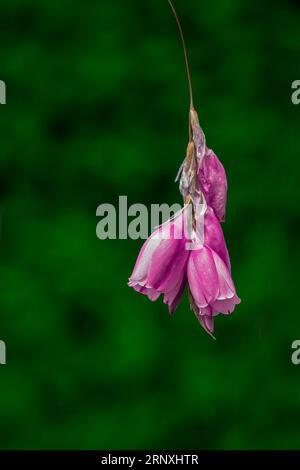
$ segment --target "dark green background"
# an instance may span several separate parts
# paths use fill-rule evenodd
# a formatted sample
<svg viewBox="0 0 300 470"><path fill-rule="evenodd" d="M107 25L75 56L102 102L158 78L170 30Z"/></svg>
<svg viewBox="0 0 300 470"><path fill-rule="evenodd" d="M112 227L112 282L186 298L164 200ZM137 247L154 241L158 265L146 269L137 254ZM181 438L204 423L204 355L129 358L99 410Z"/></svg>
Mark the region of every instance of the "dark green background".
<svg viewBox="0 0 300 470"><path fill-rule="evenodd" d="M300 448L300 368L291 364L291 342L300 337L299 296L299 236L300 106L291 104L291 82L300 78L300 9L296 1L226 0L201 1L177 0L175 4L183 24L190 57L196 107L208 141L226 167L229 185L227 218L224 230L231 257L235 283L242 302L231 317L217 317L215 342L203 331L189 307L186 294L172 319L160 299L155 304L126 286L142 240L99 240L96 236L96 207L103 202L117 203L119 195L127 195L129 203L182 202L174 178L185 153L187 138L188 94L183 58L176 25L166 0L136 0L62 1L4 0L0 6L0 78L7 84L7 105L0 107L0 178L1 200L0 278L0 338L7 344L7 364L0 367L0 447L13 449L86 448L190 448L207 449Z"/></svg>

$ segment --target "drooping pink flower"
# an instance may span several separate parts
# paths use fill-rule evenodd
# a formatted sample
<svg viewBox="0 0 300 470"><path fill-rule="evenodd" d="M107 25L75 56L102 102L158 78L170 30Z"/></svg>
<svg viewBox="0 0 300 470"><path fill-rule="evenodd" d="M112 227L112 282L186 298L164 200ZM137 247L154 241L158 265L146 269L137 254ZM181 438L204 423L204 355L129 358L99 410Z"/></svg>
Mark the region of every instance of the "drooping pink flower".
<svg viewBox="0 0 300 470"><path fill-rule="evenodd" d="M205 232L204 245L195 250L191 251L187 266L187 276L190 292L190 304L201 324L209 333L213 333L214 329L214 317L220 313L229 314L234 310L236 304L240 303L240 300L236 294L235 288L231 278L229 257L224 239L221 235L218 225L219 223L217 219L213 220L212 213L208 212L205 223Z"/></svg>
<svg viewBox="0 0 300 470"><path fill-rule="evenodd" d="M193 104L193 94L187 53L181 25L172 0L168 0L178 25L183 47L190 93L189 138L186 157L178 172L179 186L185 205L184 209L174 217L154 231L144 244L140 252L128 284L138 291L148 296L152 300L156 300L162 293L171 313L178 305L187 282L189 286L190 304L201 324L208 333L212 334L214 327L214 317L220 313L230 314L240 301L231 278L231 269L229 256L220 223L225 219L227 192L227 178L223 165L213 151L207 147L204 133L199 123L198 116ZM178 224L181 228L181 236L178 236Z"/></svg>
<svg viewBox="0 0 300 470"><path fill-rule="evenodd" d="M164 302L168 305L170 313L175 310L181 298L188 281L189 291L190 304L201 324L208 333L212 335L214 328L214 317L220 313L229 314L240 301L236 294L231 277L231 268L229 256L220 222L216 212L211 206L207 205L203 187L197 187L196 156L196 147L194 143L189 143L187 150L187 156L181 168L180 189L186 203L185 207L175 217L156 229L143 246L128 284L137 291L148 296L150 300L156 300L160 294L164 294Z"/></svg>
<svg viewBox="0 0 300 470"><path fill-rule="evenodd" d="M223 165L213 151L207 148L201 164L198 170L198 182L205 196L208 205L213 208L216 215L221 222L225 220L226 203L227 199L227 177Z"/></svg>
<svg viewBox="0 0 300 470"><path fill-rule="evenodd" d="M213 151L206 146L205 136L199 124L197 112L194 109L190 111L190 115L193 138L195 144L197 163L197 181L200 189L204 194L207 204L212 207L216 215L221 222L225 220L226 203L227 199L227 179L225 169L220 161Z"/></svg>
<svg viewBox="0 0 300 470"><path fill-rule="evenodd" d="M187 241L185 234L185 230L186 216L188 212L186 205L176 216L157 228L144 243L139 254L132 274L129 280L128 285L132 287L137 291L147 296L152 301L156 300L160 294L164 294L164 302L168 305L170 314L175 310L182 296L186 283L186 266L189 253L185 246Z"/></svg>

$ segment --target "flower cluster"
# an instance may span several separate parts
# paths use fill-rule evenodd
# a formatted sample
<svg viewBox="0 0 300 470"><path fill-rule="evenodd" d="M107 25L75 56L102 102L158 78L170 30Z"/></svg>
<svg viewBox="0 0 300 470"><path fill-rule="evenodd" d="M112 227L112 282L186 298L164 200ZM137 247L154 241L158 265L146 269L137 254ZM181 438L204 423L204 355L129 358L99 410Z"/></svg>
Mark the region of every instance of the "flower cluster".
<svg viewBox="0 0 300 470"><path fill-rule="evenodd" d="M212 334L214 330L214 317L220 313L229 314L234 310L236 304L240 303L231 276L231 269L229 257L220 222L225 221L225 214L227 194L227 180L225 171L220 161L213 151L207 147L204 134L199 124L197 112L192 108L190 112L190 123L191 137L187 149L186 157L180 169L179 176L179 188L184 200L184 206L182 210L162 225L157 228L145 242L139 254L132 274L129 280L129 285L139 292L148 296L150 300L156 300L162 293L164 301L168 306L170 314L174 312L179 303L187 284L188 286L190 305L201 324L208 333Z"/></svg>

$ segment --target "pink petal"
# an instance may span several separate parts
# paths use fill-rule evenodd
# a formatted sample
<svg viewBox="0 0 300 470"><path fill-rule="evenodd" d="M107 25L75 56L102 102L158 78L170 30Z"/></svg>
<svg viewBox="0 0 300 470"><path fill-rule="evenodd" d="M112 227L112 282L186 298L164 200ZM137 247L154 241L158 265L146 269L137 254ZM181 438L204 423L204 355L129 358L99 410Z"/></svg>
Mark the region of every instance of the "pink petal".
<svg viewBox="0 0 300 470"><path fill-rule="evenodd" d="M218 276L215 265L213 255L210 249L205 246L199 250L192 251L189 258L187 268L187 275L191 293L198 308L202 308L207 306L215 300L216 300L218 293Z"/></svg>
<svg viewBox="0 0 300 470"><path fill-rule="evenodd" d="M157 228L144 243L140 251L134 267L133 272L129 280L142 282L146 282L152 259L153 256L158 247L164 242L165 248L169 251L169 245L172 249L175 241L179 242L183 240L174 240L174 237L177 237L181 235L180 226L184 224L184 216L182 210L173 220L169 220Z"/></svg>
<svg viewBox="0 0 300 470"><path fill-rule="evenodd" d="M198 170L198 181L203 191L208 205L212 207L216 215L220 221L224 221L225 217L227 194L227 179L224 167L218 158L212 150L207 148Z"/></svg>
<svg viewBox="0 0 300 470"><path fill-rule="evenodd" d="M230 260L224 237L222 229L220 223L211 207L207 207L205 215L204 230L204 235L205 245L209 246L209 247L219 255L226 265L230 273L231 268Z"/></svg>
<svg viewBox="0 0 300 470"><path fill-rule="evenodd" d="M164 295L164 303L168 305L170 314L174 312L178 305L180 301L184 291L186 284L186 273L178 283L176 287L174 288L169 292Z"/></svg>
<svg viewBox="0 0 300 470"><path fill-rule="evenodd" d="M161 241L160 239L154 236L157 232L156 230L144 243L140 251L134 267L133 272L129 280L144 282L146 283L148 270L150 265L153 254L156 249L159 245Z"/></svg>
<svg viewBox="0 0 300 470"><path fill-rule="evenodd" d="M128 285L134 288L136 291L148 296L148 297L151 301L155 301L160 295L160 293L151 288L146 287L138 284L134 284L129 282Z"/></svg>
<svg viewBox="0 0 300 470"><path fill-rule="evenodd" d="M155 300L159 297L160 293L164 293L164 302L168 304L170 312L174 311L178 304L183 293L186 281L186 265L189 254L189 251L185 249L186 241L184 234L184 226L186 214L186 207L179 214L156 229L152 234L145 242L140 252L128 284L137 291L148 296L150 300Z"/></svg>
<svg viewBox="0 0 300 470"><path fill-rule="evenodd" d="M229 272L225 264L219 256L213 251L213 257L217 271L218 275L218 279L219 291L217 297L218 300L226 299L234 297L235 292L235 288Z"/></svg>
<svg viewBox="0 0 300 470"><path fill-rule="evenodd" d="M153 254L148 273L148 281L151 286L161 292L165 292L169 291L177 285L179 280L183 277L184 269L189 252L185 248L185 241L181 240L162 240L161 242Z"/></svg>
<svg viewBox="0 0 300 470"><path fill-rule="evenodd" d="M205 136L200 126L197 112L193 108L190 113L190 117L194 143L196 148L197 166L197 179L198 185L203 192L208 205L212 207L216 215L220 221L224 220L225 216L227 193L227 180L226 173L222 164L213 151L206 146Z"/></svg>
<svg viewBox="0 0 300 470"><path fill-rule="evenodd" d="M214 314L219 313L227 314L231 314L233 311L235 307L235 305L239 304L241 301L237 295L236 294L231 298L230 299L216 300L213 304L213 308Z"/></svg>

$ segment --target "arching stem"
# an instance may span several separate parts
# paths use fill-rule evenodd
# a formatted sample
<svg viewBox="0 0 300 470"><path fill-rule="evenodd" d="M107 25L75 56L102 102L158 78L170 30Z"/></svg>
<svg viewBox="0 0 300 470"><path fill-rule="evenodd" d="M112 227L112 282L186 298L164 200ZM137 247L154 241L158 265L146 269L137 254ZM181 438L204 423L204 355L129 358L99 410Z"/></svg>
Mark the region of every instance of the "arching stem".
<svg viewBox="0 0 300 470"><path fill-rule="evenodd" d="M167 0L171 8L177 23L180 35L183 48L184 56L186 67L188 81L189 85L190 103L190 109L194 109L193 102L193 98L192 83L190 73L188 58L186 46L182 28L180 21L174 6L171 0ZM190 128L190 123L189 126Z"/></svg>

